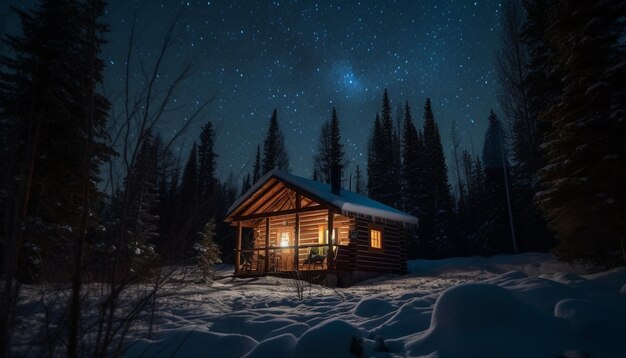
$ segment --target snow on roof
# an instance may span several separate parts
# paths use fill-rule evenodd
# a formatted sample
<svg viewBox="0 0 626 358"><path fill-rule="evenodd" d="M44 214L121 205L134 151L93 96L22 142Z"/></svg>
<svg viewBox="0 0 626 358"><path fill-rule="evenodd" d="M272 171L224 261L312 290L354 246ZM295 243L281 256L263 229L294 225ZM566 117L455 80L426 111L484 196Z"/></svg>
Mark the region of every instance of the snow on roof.
<svg viewBox="0 0 626 358"><path fill-rule="evenodd" d="M330 185L301 177L275 169L265 175L243 195L229 207L228 213L231 213L272 177L296 187L309 194L341 210L343 215L364 217L380 221L390 221L418 225L418 219L413 216L396 209L364 196L348 190L341 189L340 195L335 195L332 191Z"/></svg>

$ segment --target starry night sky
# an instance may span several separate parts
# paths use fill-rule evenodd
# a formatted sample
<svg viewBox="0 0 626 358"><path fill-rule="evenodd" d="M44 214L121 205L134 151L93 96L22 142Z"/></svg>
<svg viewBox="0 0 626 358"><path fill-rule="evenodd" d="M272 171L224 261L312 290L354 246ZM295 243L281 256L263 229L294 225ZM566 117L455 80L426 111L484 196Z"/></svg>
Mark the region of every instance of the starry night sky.
<svg viewBox="0 0 626 358"><path fill-rule="evenodd" d="M159 80L164 86L176 75L184 63L192 63L194 71L181 86L158 128L166 138L183 125L195 108L207 98L214 97L207 109L178 144L177 151L184 159L192 142L197 139L200 126L208 120L213 121L217 130L218 173L223 179L230 171L240 179L251 169L257 144L262 144L271 111L276 107L291 159L291 169L295 174L310 176L320 125L330 117L332 106L337 106L346 153L351 162L350 172L356 164L366 165L367 141L376 112L380 110L382 91L388 88L395 116L397 106L407 100L413 108L414 120L421 125L424 100L430 96L451 169L451 127L455 122L462 140L461 145L479 155L487 123L487 115L492 107L498 114L494 65L499 41L500 0L464 1L293 1L178 1L146 0L138 1L110 0L105 20L111 28L102 56L107 65L105 91L114 105L113 118L121 111L121 98L124 80L124 65L133 14L137 13L136 53L147 67L153 64L164 34L177 13L179 18L175 41L163 66ZM20 27L4 5L0 8L5 32L14 32ZM8 4L27 9L34 1L9 0ZM136 64L132 83L142 82L141 70Z"/></svg>

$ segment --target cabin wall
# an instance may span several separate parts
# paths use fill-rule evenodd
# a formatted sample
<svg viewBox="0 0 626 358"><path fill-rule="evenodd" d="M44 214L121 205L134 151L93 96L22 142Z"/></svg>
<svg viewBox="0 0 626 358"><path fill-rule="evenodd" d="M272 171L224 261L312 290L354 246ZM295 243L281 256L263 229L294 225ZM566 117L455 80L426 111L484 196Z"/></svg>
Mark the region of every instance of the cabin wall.
<svg viewBox="0 0 626 358"><path fill-rule="evenodd" d="M350 267L350 271L376 272L402 274L407 272L406 253L406 242L404 230L400 225L394 224L389 224L373 223L372 221L361 218L355 218L351 220L351 230L357 232L357 237L352 240L350 244L351 250ZM382 232L382 250L372 249L370 246L370 225L375 224Z"/></svg>

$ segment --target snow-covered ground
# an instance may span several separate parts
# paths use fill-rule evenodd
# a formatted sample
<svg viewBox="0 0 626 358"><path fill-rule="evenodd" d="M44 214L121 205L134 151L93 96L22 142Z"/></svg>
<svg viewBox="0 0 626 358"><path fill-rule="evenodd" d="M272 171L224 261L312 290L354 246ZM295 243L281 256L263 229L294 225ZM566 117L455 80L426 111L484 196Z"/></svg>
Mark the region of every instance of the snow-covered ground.
<svg viewBox="0 0 626 358"><path fill-rule="evenodd" d="M299 299L293 280L270 277L239 279L229 277L232 267L222 267L217 274L224 276L210 286L193 284L180 287L163 299L157 325L158 333L155 340L136 340L125 354L130 357L174 356L239 357L350 357L357 356L394 357L398 356L461 357L626 357L626 267L594 275L583 275L581 270L559 262L544 254L524 254L488 258L462 258L431 261L421 260L409 262L411 274L403 277L381 277L347 288L330 288L306 285L303 299Z"/></svg>

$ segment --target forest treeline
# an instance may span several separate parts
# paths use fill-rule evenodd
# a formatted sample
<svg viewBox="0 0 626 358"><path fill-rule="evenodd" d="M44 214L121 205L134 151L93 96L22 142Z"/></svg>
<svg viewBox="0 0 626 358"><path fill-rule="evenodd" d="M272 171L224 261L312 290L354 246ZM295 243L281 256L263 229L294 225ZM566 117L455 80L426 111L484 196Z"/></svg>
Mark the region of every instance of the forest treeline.
<svg viewBox="0 0 626 358"><path fill-rule="evenodd" d="M0 180L2 284L0 338L3 355L9 355L21 285L25 282L67 282L69 294L61 315L47 317L55 321L39 333L47 343L41 354L54 355L63 350L70 355L112 356L121 352L125 336L143 311L155 308L156 293L172 272L166 268L202 262L205 268L221 259L232 261L235 232L221 222L229 205L273 167L289 171L289 157L276 110L271 114L265 139L259 141L250 173L241 178L218 179L215 128L206 119L185 160L176 159L172 147L191 122L201 120L209 100L188 116L190 120L173 138L164 138L155 130L176 89L189 73L184 67L166 90L155 90L162 57L166 56L177 22L173 21L163 37L163 46L140 91L134 97L126 82L121 124L109 125L112 104L102 91L104 63L99 56L109 27L101 21L107 5L102 0L41 1L30 11L15 10L21 21L22 33L2 39L10 51L0 59ZM329 182L331 168L339 167L350 179L348 188L419 217L420 225L409 232L410 258L427 258L552 250L563 260L586 262L591 270L623 265L626 258L625 217L626 93L625 2L608 0L586 1L528 0L503 4L501 50L497 56L500 118L493 112L484 114L488 127L480 155L459 147L458 134L452 134L452 168L447 167L439 128L430 98L425 101L420 117L407 101L392 114L390 95L384 90L380 112L371 114L374 119L368 143L367 163L348 163L340 140L340 110L333 108L331 117L322 125L312 171L314 179ZM98 332L88 346L79 343L87 323ZM132 305L128 306L128 287L135 283L149 283L141 293L133 292ZM99 314L95 322L82 322L80 313L90 307ZM98 282L97 300L90 302L86 283ZM127 63L133 62L134 21L131 28Z"/></svg>

